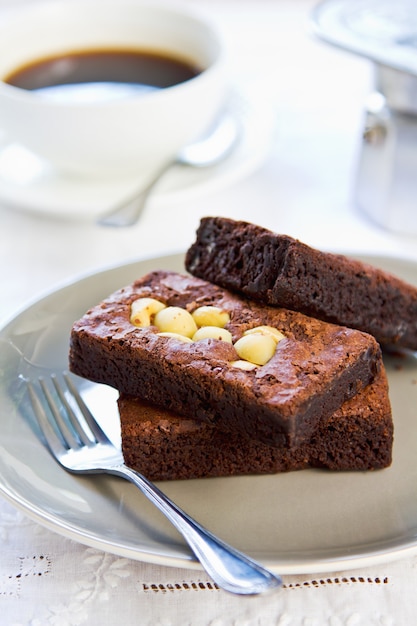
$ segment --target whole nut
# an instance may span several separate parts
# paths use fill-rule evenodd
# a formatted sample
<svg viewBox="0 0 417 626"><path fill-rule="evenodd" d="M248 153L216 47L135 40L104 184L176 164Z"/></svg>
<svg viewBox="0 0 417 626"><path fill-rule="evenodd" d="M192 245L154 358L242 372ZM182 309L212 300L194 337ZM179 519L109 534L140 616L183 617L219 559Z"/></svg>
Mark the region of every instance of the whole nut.
<svg viewBox="0 0 417 626"><path fill-rule="evenodd" d="M206 306L202 306L196 309L191 313L197 325L201 327L206 326L213 326L221 328L224 328L230 320L230 316L228 312L221 309L221 308L214 306Z"/></svg>
<svg viewBox="0 0 417 626"><path fill-rule="evenodd" d="M232 343L232 336L230 332L224 328L220 328L216 326L204 326L199 328L196 332L192 337L193 341L198 341L210 338Z"/></svg>
<svg viewBox="0 0 417 626"><path fill-rule="evenodd" d="M169 332L179 334L191 338L197 330L197 326L191 314L183 308L174 306L169 306L159 311L155 316L154 323L161 332Z"/></svg>
<svg viewBox="0 0 417 626"><path fill-rule="evenodd" d="M262 325L247 330L243 333L244 336L254 334L258 334L271 336L277 343L286 337L276 328L271 326L266 325Z"/></svg>
<svg viewBox="0 0 417 626"><path fill-rule="evenodd" d="M258 366L254 363L244 360L237 360L231 362L232 367L243 370L244 371L251 371L257 367Z"/></svg>
<svg viewBox="0 0 417 626"><path fill-rule="evenodd" d="M153 298L144 297L131 302L130 322L136 326L141 327L151 326L152 316L164 308L166 308L165 304Z"/></svg>
<svg viewBox="0 0 417 626"><path fill-rule="evenodd" d="M269 335L256 333L243 336L234 344L237 353L240 358L248 361L257 365L265 365L273 356L276 350L276 341Z"/></svg>
<svg viewBox="0 0 417 626"><path fill-rule="evenodd" d="M161 332L156 334L159 335L157 336L175 339L186 343L193 343L192 339L178 333L170 332Z"/></svg>

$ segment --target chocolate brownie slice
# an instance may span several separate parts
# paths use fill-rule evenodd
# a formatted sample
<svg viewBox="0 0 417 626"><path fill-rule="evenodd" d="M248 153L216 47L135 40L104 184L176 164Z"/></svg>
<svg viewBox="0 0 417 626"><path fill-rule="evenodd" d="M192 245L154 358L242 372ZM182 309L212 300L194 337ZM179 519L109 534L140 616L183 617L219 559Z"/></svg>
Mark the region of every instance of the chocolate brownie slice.
<svg viewBox="0 0 417 626"><path fill-rule="evenodd" d="M354 397L346 402L330 417L320 421L310 440L293 449L272 447L239 434L227 432L202 422L182 417L167 410L145 403L139 399L121 395L118 401L121 425L122 449L126 464L153 480L168 480L252 474L267 474L316 467L334 470L362 470L381 469L389 466L392 458L393 426L385 372L381 370L375 381Z"/></svg>
<svg viewBox="0 0 417 626"><path fill-rule="evenodd" d="M71 334L69 364L74 373L91 380L113 386L122 393L142 399L188 417L242 433L275 446L287 445L294 446L310 438L319 420L329 416L345 402L373 380L381 365L380 347L371 335L354 330L326 323L286 309L262 306L200 279L172 272L160 271L151 273L110 296L74 323ZM132 302L149 297L166 305L194 311L203 306L216 306L231 318L223 329L230 334L232 343L217 339L183 342L180 337L160 336L160 328L153 324L139 328L131 322ZM240 369L241 359L237 351L237 342L247 331L261 326L277 329L284 335L268 362L248 370Z"/></svg>
<svg viewBox="0 0 417 626"><path fill-rule="evenodd" d="M417 288L408 284L388 273L342 255L321 252L285 235L280 235L250 223L218 217L208 217L201 220L195 241L186 254L186 269L192 274L272 306L282 306L327 321L358 329L371 334L382 344L389 344L413 350L417 350Z"/></svg>

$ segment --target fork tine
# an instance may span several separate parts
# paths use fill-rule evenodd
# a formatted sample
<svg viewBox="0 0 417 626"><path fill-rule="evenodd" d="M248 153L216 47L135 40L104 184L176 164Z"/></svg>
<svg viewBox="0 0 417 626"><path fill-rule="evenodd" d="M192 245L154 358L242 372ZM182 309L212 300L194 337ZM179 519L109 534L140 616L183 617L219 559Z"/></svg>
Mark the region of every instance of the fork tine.
<svg viewBox="0 0 417 626"><path fill-rule="evenodd" d="M111 443L107 436L99 425L83 400L79 391L68 372L62 372L62 382L56 374L51 374L49 384L42 376L38 380L41 394L46 402L57 430L65 447L75 449L79 449L80 445L89 446L99 443L105 445ZM38 395L34 383L28 383L32 404L43 431L47 440L53 438L54 447L57 447L57 435Z"/></svg>
<svg viewBox="0 0 417 626"><path fill-rule="evenodd" d="M45 398L54 420L64 442L69 447L75 449L79 447L79 441L78 441L69 427L67 421L64 419L62 409L67 410L67 406L63 403L61 410L50 390L45 379L43 378L39 378L39 384L42 392ZM51 377L51 378L53 382L53 377Z"/></svg>
<svg viewBox="0 0 417 626"><path fill-rule="evenodd" d="M107 436L104 432L83 400L77 387L67 372L63 372L63 377L71 394L76 402L79 409L86 423L90 429L93 437L97 443L107 444L111 443Z"/></svg>
<svg viewBox="0 0 417 626"><path fill-rule="evenodd" d="M87 446L93 444L93 437L87 433L81 424L77 415L66 397L65 392L60 384L56 375L52 373L51 378L52 383L71 426L77 438L74 438L73 434L69 429L65 421L61 421L61 416L58 407L54 404L51 396L48 392L46 385L40 380L43 389L55 418L64 432L68 442L71 442L71 447L76 448L79 446L79 442ZM63 375L65 382L68 383L64 375ZM77 403L77 407L79 403L76 397Z"/></svg>
<svg viewBox="0 0 417 626"><path fill-rule="evenodd" d="M28 381L27 386L30 399L35 416L39 427L53 455L58 459L60 455L66 452L67 448L62 441L53 428L48 418L45 410L34 387L32 382Z"/></svg>

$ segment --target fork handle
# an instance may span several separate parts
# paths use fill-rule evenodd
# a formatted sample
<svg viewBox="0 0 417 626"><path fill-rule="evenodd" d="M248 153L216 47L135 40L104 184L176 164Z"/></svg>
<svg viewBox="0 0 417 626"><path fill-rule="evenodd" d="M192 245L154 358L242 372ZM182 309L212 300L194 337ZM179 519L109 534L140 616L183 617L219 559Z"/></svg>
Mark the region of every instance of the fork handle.
<svg viewBox="0 0 417 626"><path fill-rule="evenodd" d="M247 595L258 594L277 589L283 585L280 577L274 574L249 557L228 545L198 523L166 496L163 492L144 476L124 465L119 465L107 470L114 474L126 478L139 488L142 492L171 522L182 535L205 570L219 587L231 593Z"/></svg>

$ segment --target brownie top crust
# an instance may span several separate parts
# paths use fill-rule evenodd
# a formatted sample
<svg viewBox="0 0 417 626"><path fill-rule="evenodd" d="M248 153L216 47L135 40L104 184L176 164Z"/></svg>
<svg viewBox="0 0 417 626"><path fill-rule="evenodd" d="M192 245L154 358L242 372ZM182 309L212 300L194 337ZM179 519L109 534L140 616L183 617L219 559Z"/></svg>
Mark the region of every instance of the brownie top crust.
<svg viewBox="0 0 417 626"><path fill-rule="evenodd" d="M202 218L194 244L187 250L185 265L187 270L194 275L269 305L285 307L330 322L358 329L371 334L383 345L391 345L417 350L417 288L384 271L343 255L322 252L286 235L277 234L254 224L217 217Z"/></svg>
<svg viewBox="0 0 417 626"><path fill-rule="evenodd" d="M70 368L74 373L94 381L111 385L120 391L172 410L183 415L238 431L273 445L293 445L309 437L320 418L332 413L373 379L381 364L380 348L372 337L358 331L323 322L283 308L261 306L252 300L240 297L220 287L194 277L165 271L157 271L116 292L91 310L73 325L70 344ZM144 297L152 297L169 306L179 306L191 312L203 305L216 306L229 313L230 320L226 327L233 337L233 343L211 339L186 343L173 338L159 336L159 329L153 325L139 329L130 322L131 302ZM277 345L275 353L268 362L249 371L243 371L232 365L238 358L234 344L247 330L260 325L267 325L278 329L285 336Z"/></svg>

